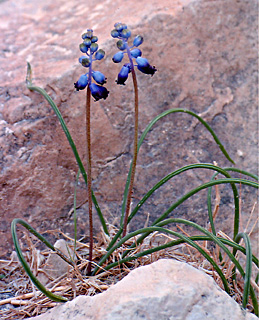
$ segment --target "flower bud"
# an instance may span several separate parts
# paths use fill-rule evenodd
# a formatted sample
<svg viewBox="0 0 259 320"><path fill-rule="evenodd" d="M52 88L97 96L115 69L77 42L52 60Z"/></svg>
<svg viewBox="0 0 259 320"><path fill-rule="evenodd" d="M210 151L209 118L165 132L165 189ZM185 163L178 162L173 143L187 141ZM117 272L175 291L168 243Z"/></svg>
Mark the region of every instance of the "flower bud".
<svg viewBox="0 0 259 320"><path fill-rule="evenodd" d="M83 43L88 49L90 47L91 43L91 39L87 38L85 39L84 39Z"/></svg>
<svg viewBox="0 0 259 320"><path fill-rule="evenodd" d="M88 49L88 47L83 43L82 42L79 46L81 52L86 53L87 53Z"/></svg>
<svg viewBox="0 0 259 320"><path fill-rule="evenodd" d="M126 45L124 41L120 40L118 41L117 42L117 46L119 50L125 50L126 49Z"/></svg>
<svg viewBox="0 0 259 320"><path fill-rule="evenodd" d="M131 31L128 29L123 29L121 32L121 36L126 39L128 39L131 35Z"/></svg>
<svg viewBox="0 0 259 320"><path fill-rule="evenodd" d="M87 29L87 32L82 35L82 39L86 39L87 38L91 39L93 36L93 30L91 29Z"/></svg>
<svg viewBox="0 0 259 320"><path fill-rule="evenodd" d="M98 44L96 43L92 43L90 47L91 54L92 53L93 53L97 51L98 49Z"/></svg>
<svg viewBox="0 0 259 320"><path fill-rule="evenodd" d="M91 38L91 42L94 43L98 41L98 37L96 36L94 36Z"/></svg>
<svg viewBox="0 0 259 320"><path fill-rule="evenodd" d="M106 83L106 79L104 75L103 73L102 75L102 73L98 71L94 71L93 73L93 77L95 81L99 84L104 85L102 84Z"/></svg>
<svg viewBox="0 0 259 320"><path fill-rule="evenodd" d="M105 55L105 51L101 49L99 49L96 53L95 55L95 59L98 60L99 60L103 59Z"/></svg>
<svg viewBox="0 0 259 320"><path fill-rule="evenodd" d="M143 43L144 39L142 36L139 35L135 37L133 41L133 45L136 47L137 47Z"/></svg>
<svg viewBox="0 0 259 320"><path fill-rule="evenodd" d="M81 66L88 67L90 66L90 62L89 58L85 57L80 57L79 60L79 62L83 65Z"/></svg>
<svg viewBox="0 0 259 320"><path fill-rule="evenodd" d="M118 52L114 55L112 59L114 63L118 63L121 62L124 56L124 53L121 51Z"/></svg>
<svg viewBox="0 0 259 320"><path fill-rule="evenodd" d="M82 64L82 60L86 58L86 56L81 56L79 59L79 63Z"/></svg>
<svg viewBox="0 0 259 320"><path fill-rule="evenodd" d="M111 31L111 36L114 38L118 38L119 36L119 32L115 29Z"/></svg>
<svg viewBox="0 0 259 320"><path fill-rule="evenodd" d="M127 29L127 26L125 24L121 23L116 23L114 26L117 31L120 32L124 29Z"/></svg>

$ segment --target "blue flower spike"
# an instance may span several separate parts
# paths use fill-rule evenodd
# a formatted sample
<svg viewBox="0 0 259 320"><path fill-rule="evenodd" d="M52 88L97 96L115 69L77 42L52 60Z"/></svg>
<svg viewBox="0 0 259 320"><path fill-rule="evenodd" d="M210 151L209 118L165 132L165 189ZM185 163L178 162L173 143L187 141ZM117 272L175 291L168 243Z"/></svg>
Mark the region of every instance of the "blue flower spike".
<svg viewBox="0 0 259 320"><path fill-rule="evenodd" d="M131 32L124 23L116 23L114 26L114 30L111 31L111 37L119 39L117 42L117 46L120 51L115 54L112 59L114 63L118 63L122 61L124 57L124 53L128 55L130 63L124 64L119 73L116 82L121 85L125 85L125 82L127 79L132 67L132 69L135 65L140 72L153 76L157 69L149 64L148 60L142 57L142 51L138 48L142 44L144 40L142 36L138 35L134 38L132 47L128 45L128 41L131 36ZM136 62L136 64L133 63Z"/></svg>
<svg viewBox="0 0 259 320"><path fill-rule="evenodd" d="M98 38L93 35L93 30L89 29L88 28L87 32L82 35L83 42L79 46L80 51L86 55L79 57L79 62L83 67L88 68L88 73L81 75L79 79L74 85L77 91L84 90L88 85L95 102L101 99L105 99L108 97L109 91L102 85L106 83L106 78L102 72L93 70L93 62L104 59L105 54L104 50L98 48L98 43L97 45ZM96 82L94 84L93 80Z"/></svg>

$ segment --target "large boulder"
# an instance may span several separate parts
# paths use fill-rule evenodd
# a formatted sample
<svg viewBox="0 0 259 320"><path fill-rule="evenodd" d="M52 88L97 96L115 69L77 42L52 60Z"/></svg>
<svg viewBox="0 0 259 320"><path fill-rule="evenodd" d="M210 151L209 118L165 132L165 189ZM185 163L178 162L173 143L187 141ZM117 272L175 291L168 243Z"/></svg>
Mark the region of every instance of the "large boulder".
<svg viewBox="0 0 259 320"><path fill-rule="evenodd" d="M34 320L49 320L53 319L58 320L88 320L92 319L97 320L101 319L110 320L137 320L144 319L155 320L160 319L189 320L249 320L258 319L256 316L245 311L229 296L219 288L211 277L185 263L171 259L169 260L164 259L147 266L137 268L122 280L104 292L93 297L87 296L79 296L73 300L64 304L58 306L43 314L29 319Z"/></svg>
<svg viewBox="0 0 259 320"><path fill-rule="evenodd" d="M82 67L78 62L81 34L90 26L99 38L99 45L107 52L106 59L95 66L108 77L107 87L110 92L109 100L92 103L93 181L93 188L105 217L111 222L116 223L119 217L124 185L131 158L133 130L133 88L130 78L125 86L117 86L114 81L120 68L110 60L117 51L115 41L109 36L114 23L119 21L127 23L134 35L141 34L145 38L142 47L143 54L159 71L152 77L138 73L140 112L140 133L157 114L172 108L186 108L201 114L212 127L239 168L257 173L257 137L256 133L257 101L257 1L185 1L135 1L127 3L116 0L111 2L98 0L87 3L82 0L75 1L48 0L38 3L27 0L0 2L1 42L0 134L1 156L0 196L1 200L0 243L0 256L8 254L12 249L10 226L12 219L17 217L25 219L40 231L55 228L73 234L73 222L68 213L73 206L73 196L75 179L78 168L68 143L56 117L50 107L40 95L27 89L25 84L26 60L32 64L34 83L45 88L59 107L75 141L82 159L85 159L85 92L75 92L73 84L83 72ZM134 204L157 182L167 174L180 167L191 163L216 161L220 166L230 166L205 128L187 114L174 114L160 121L147 137L139 155L134 191ZM212 172L197 170L178 176L160 190L146 203L141 212L131 223L131 228L143 227L148 215L151 222L167 209L169 205L190 190L211 178ZM176 217L189 218L205 226L208 220L206 210L206 192L201 192L172 213ZM229 188L221 186L221 207L216 226L227 233L231 232L233 222L233 199ZM88 235L86 194L84 184L81 179L78 189L78 205L82 205L78 212L78 235ZM243 220L250 215L255 199L255 192L247 187L241 187ZM100 226L96 217L94 224L97 232Z"/></svg>

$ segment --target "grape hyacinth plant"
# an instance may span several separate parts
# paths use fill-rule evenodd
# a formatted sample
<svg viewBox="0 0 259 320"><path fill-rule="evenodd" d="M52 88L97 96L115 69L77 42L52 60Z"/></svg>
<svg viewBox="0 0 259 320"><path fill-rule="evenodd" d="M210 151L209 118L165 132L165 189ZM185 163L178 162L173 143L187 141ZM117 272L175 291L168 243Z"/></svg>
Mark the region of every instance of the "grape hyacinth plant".
<svg viewBox="0 0 259 320"><path fill-rule="evenodd" d="M92 186L91 179L92 181L91 166L91 144L90 105L90 93L96 101L103 99L105 100L108 97L109 91L102 85L106 83L106 79L104 75L99 71L95 71L93 68L93 62L97 60L101 60L104 58L105 54L104 50L100 49L98 51L97 36L93 36L93 30L89 29L82 35L83 43L81 43L79 47L81 52L86 54L86 56L80 56L79 61L83 67L88 68L88 73L81 75L79 79L74 85L77 91L85 89L87 86L86 107L86 130L87 152L87 177L88 181L87 185L88 203L89 225L89 255L88 274L91 275L91 268L93 249L93 229L92 206ZM93 80L96 82L95 84Z"/></svg>
<svg viewBox="0 0 259 320"><path fill-rule="evenodd" d="M17 233L17 224L21 225L69 264L79 280L87 284L90 276L94 276L105 271L112 270L125 265L130 268L130 263L154 253L185 244L199 252L203 258L207 260L222 286L227 293L231 294L237 275L241 276L243 280L242 305L245 309L249 302L258 317L259 311L255 291L251 284L252 280L252 265L259 267L258 259L252 254L249 236L244 232L239 232L240 212L240 202L238 190L236 184L248 186L259 189L258 177L252 173L233 167L222 168L217 165L206 163L189 164L168 174L156 183L138 202L131 210L132 193L138 152L146 137L156 123L171 114L182 113L195 118L205 128L228 161L236 165L209 124L198 115L190 110L179 108L169 109L158 115L149 123L138 139L139 98L136 71L152 76L156 73L157 69L149 63L148 59L142 57L142 52L139 48L145 39L139 35L135 36L131 44L131 32L125 23L116 23L111 33L112 38L118 39L117 44L118 52L113 55L112 61L117 64L124 61L116 80L117 85L124 85L131 73L133 83L134 95L134 121L133 154L130 168L126 180L122 204L119 227L113 229L114 233L110 233L92 187L91 130L91 95L96 101L108 99L110 93L104 85L107 81L105 75L94 67L94 63L103 59L105 55L104 50L98 48L98 39L93 33L93 29L88 29L82 36L83 41L79 47L83 55L79 58L79 62L86 70L73 85L77 92L86 89L86 116L85 120L86 132L86 171L73 139L58 108L46 91L32 83L32 71L29 62L27 66L27 72L26 83L29 90L38 92L45 98L52 108L58 119L72 150L78 166L77 183L80 173L83 177L87 191L89 231L89 252L84 253L84 258L76 262L74 258L78 254L76 224L76 186L74 197L74 256L68 257L55 247L24 220L15 218L12 222L11 231L17 255L24 269L35 286L50 299L57 302L69 301L67 297L55 294L42 285L32 271L21 249ZM140 209L151 196L161 187L175 177L185 172L193 170L206 170L212 172L211 179L186 193L169 206L151 225L127 233L127 227L132 219L138 214ZM215 215L212 209L211 193L213 188L222 184L229 184L233 194L233 222L233 238L224 238L218 234L214 223ZM207 206L210 228L203 227L191 221L172 217L172 212L185 201L205 189L207 190ZM94 238L93 231L93 204L99 218L107 246L93 255ZM148 249L136 250L146 240L150 240L149 236L157 233L167 236L167 241L163 244L150 245ZM170 229L171 224L184 225L194 228L200 234L193 236L187 235L183 232L174 231ZM245 268L237 261L239 251L245 256L246 261ZM210 252L202 243L212 242L216 250ZM242 174L245 178L232 178L233 171ZM230 266L231 274L226 277L226 265ZM253 282L258 284L258 275ZM245 245L240 245L243 240Z"/></svg>
<svg viewBox="0 0 259 320"><path fill-rule="evenodd" d="M138 35L134 38L132 46L129 46L128 41L131 36L131 31L128 29L126 24L121 23L117 23L113 26L116 28L111 31L111 36L118 39L117 46L120 51L115 54L112 59L114 63L118 63L122 61L124 57L124 55L128 55L129 62L123 65L118 75L116 82L121 85L125 85L125 82L128 78L130 72L132 76L135 98L135 106L134 115L135 119L134 136L134 140L133 144L134 148L133 153L133 157L131 169L131 174L127 196L126 205L125 209L125 201L122 206L121 227L123 224L123 237L126 235L128 219L130 210L131 198L133 187L134 179L136 168L137 156L138 150L138 116L139 112L138 107L138 91L137 80L135 71L134 67L136 66L142 73L149 74L153 76L157 69L149 64L148 60L142 57L142 52L138 47L142 44L144 40L142 36ZM137 65L134 65L134 61L136 61Z"/></svg>

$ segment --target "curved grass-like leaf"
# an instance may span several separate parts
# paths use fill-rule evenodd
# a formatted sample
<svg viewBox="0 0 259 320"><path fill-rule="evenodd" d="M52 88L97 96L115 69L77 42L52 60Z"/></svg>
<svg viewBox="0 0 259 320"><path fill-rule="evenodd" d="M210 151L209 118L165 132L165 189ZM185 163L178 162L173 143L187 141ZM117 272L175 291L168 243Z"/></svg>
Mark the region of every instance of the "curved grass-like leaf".
<svg viewBox="0 0 259 320"><path fill-rule="evenodd" d="M247 185L257 188L259 188L259 184L255 182L249 180L234 178L228 178L224 179L220 179L208 182L203 184L192 190L186 194L180 199L176 202L151 225L154 225L168 217L169 213L170 213L178 206L193 195L202 190L207 188L218 184L235 183Z"/></svg>
<svg viewBox="0 0 259 320"><path fill-rule="evenodd" d="M239 250L246 254L247 250L240 246L237 247L235 242L231 242L231 241L214 236L213 234L204 228L193 222L184 219L176 218L171 218L158 222L156 226L140 229L136 231L129 234L118 242L114 247L109 250L105 256L103 256L98 265L102 265L112 252L119 247L126 241L130 238L142 233L141 237L137 239L136 243L138 244L142 242L144 238L154 231L152 228L155 227L162 227L169 224L174 223L182 223L193 227L205 234L208 240L212 241L218 245L229 257L233 263L247 283L249 277L249 282L251 277L247 271L245 274L243 269L235 257L229 250L225 245L226 244L231 246L237 250ZM126 257L130 252L130 250L123 254L121 260L115 263L110 264L104 268L107 270L115 266L135 259L136 258L166 248L164 247L150 249L137 255ZM255 314L258 314L257 300L253 289L250 286L250 293L252 300L255 312ZM256 257L252 256L250 251L248 258L250 262L246 269L251 268L251 261L255 262L258 268L258 260ZM249 290L248 285L247 285L244 297L244 300L243 304L247 304L245 300L248 294L246 290ZM194 237L187 238L193 240L193 239L198 240L199 236ZM175 245L180 243L175 241L174 244ZM98 266L94 271L95 273L98 269ZM173 235L178 236L178 232ZM244 236L241 233L239 237ZM187 239L180 238L185 241ZM135 245L130 247L132 248L136 246ZM199 239L205 239L203 237ZM147 232L143 234L146 230ZM208 257L204 256L206 259Z"/></svg>
<svg viewBox="0 0 259 320"><path fill-rule="evenodd" d="M235 211L234 226L233 237L234 239L237 235L239 231L239 212L238 195L237 188L234 195L235 207ZM215 225L214 224L212 211L211 196L212 191L212 187L208 187L207 199L207 203L209 219L213 234L216 235ZM222 169L228 172L228 171L237 172L250 177L258 181L258 176L255 175L243 170L237 168L227 167ZM211 180L214 180L219 173L220 172L217 172L212 176Z"/></svg>
<svg viewBox="0 0 259 320"><path fill-rule="evenodd" d="M259 184L255 182L247 180L234 178L229 178L227 179L220 179L212 181L206 183L201 185L187 193L166 210L158 219L156 219L152 226L156 225L160 222L167 218L168 216L172 211L186 200L192 196L200 191L209 187L212 186L219 184L232 183L239 183L257 188L259 187ZM147 235L143 235L138 239L138 243L141 243L143 240Z"/></svg>
<svg viewBox="0 0 259 320"><path fill-rule="evenodd" d="M247 234L242 232L243 233L239 233L234 239L235 242L239 243L242 238L244 239L246 251L246 268L244 280L244 288L242 304L243 308L246 308L248 301L250 288L250 284L252 272L252 252L250 240Z"/></svg>
<svg viewBox="0 0 259 320"><path fill-rule="evenodd" d="M27 75L26 80L27 88L32 91L35 91L41 94L46 100L50 105L58 118L58 119L65 134L73 152L79 168L81 172L84 179L86 186L87 184L87 175L76 147L74 142L67 127L63 118L58 108L52 99L47 93L45 90L32 84L32 71L30 63L27 62ZM104 232L108 235L109 235L108 229L101 211L96 198L92 190L92 199L96 209L98 216L103 228Z"/></svg>
<svg viewBox="0 0 259 320"><path fill-rule="evenodd" d="M159 181L154 187L149 190L132 211L130 215L129 214L128 222L128 224L131 220L136 214L141 207L150 196L159 188L168 181L175 176L180 174L188 170L196 169L199 168L213 170L224 175L225 177L230 178L231 178L227 171L217 166L215 166L211 164L203 164L197 163L199 164L194 164L186 166L183 167L169 174ZM234 183L231 183L231 185L233 192L235 208L235 221L237 221L235 225L235 226L238 231L239 225L239 203L238 192L236 187ZM120 236L122 232L122 228L120 228L117 233L112 240L107 249L108 250L111 248ZM212 221L212 226L214 226L213 222L213 218Z"/></svg>
<svg viewBox="0 0 259 320"><path fill-rule="evenodd" d="M238 168L229 167L225 167L224 170L229 171L236 172L250 177L258 181L259 181L259 177L256 175L244 170L242 170Z"/></svg>
<svg viewBox="0 0 259 320"><path fill-rule="evenodd" d="M12 222L11 226L11 230L15 248L19 259L24 269L35 286L44 294L50 299L57 302L64 302L68 301L68 299L52 293L52 292L46 289L36 277L35 277L26 261L22 253L19 243L18 236L17 238L16 226L17 224L21 224L23 226L31 233L35 236L54 252L56 253L64 260L72 266L74 266L74 263L59 250L56 248L50 243L41 235L33 228L27 223L21 219L14 219Z"/></svg>
<svg viewBox="0 0 259 320"><path fill-rule="evenodd" d="M195 113L189 110L180 108L174 108L176 109L171 109L164 112L155 117L149 124L144 131L141 136L138 143L138 146L137 150L139 151L140 147L142 144L147 134L151 129L156 122L166 116L172 113L177 113L177 112L189 114L194 117L198 119L205 127L210 133L214 139L214 140L219 147L222 152L227 159L234 164L236 164L235 163L229 155L220 141L217 136L207 122L205 121L199 116ZM132 169L132 165L131 164L128 174L124 191L123 202L122 204L121 215L120 225L122 226L123 224L126 202L130 181Z"/></svg>
<svg viewBox="0 0 259 320"><path fill-rule="evenodd" d="M177 239L167 243L163 245L158 246L142 251L130 256L130 260L129 261L127 257L120 260L118 260L123 262L121 263L127 262L132 260L131 258L133 257L138 258L158 251L163 250L170 247L179 245L185 243L185 240L181 239ZM244 254L246 254L246 249L242 246L230 240L219 237L217 237L222 243L231 247L243 253ZM193 241L203 241L201 242L208 241L213 241L210 237L202 235L197 235L193 236L188 237ZM258 268L259 266L259 261L257 257L253 255L252 256L252 261ZM107 253L107 257L104 261L109 257ZM118 266L118 262L116 262L117 264ZM109 264L107 267L110 266ZM114 251L113 249L112 252Z"/></svg>
<svg viewBox="0 0 259 320"><path fill-rule="evenodd" d="M247 305L248 294L249 290L252 301L255 313L258 317L258 308L257 299L254 291L252 287L249 288L248 281L250 285L250 280L251 276L249 272L251 267L252 261L259 267L259 262L257 258L251 254L251 249L247 258L249 262L249 266L246 266L246 273L244 273L243 269L232 253L227 249L226 244L236 250L238 250L245 254L247 252L245 248L232 241L214 236L214 235L204 228L193 222L183 219L175 218L171 218L158 223L159 228L164 225L172 223L183 223L191 226L196 228L201 232L205 234L205 236L196 236L186 237L176 232L166 229L168 234L169 233L180 238L164 245L159 246L140 252L136 254L125 257L125 255L118 261L107 265L102 269L108 270L114 267L122 264L139 258L158 251L163 250L169 247L175 246L185 242L193 246L193 241L212 241L217 244L218 244L221 249L224 250L237 268L242 276L245 280L246 287L244 289L243 307ZM121 240L103 256L99 263L99 266L103 264L108 257L118 248L124 244L127 240L140 234L147 231L146 236L152 232L156 231L160 231L160 229L156 229L156 226L140 229L129 234ZM211 262L203 252L194 246L198 250L200 251L209 262ZM98 267L95 267L94 273L98 272ZM225 290L227 291L223 281L224 278L221 277ZM220 276L221 273L216 270ZM239 237L243 236L241 233ZM185 239L188 238L188 241Z"/></svg>
<svg viewBox="0 0 259 320"><path fill-rule="evenodd" d="M122 246L124 242L131 238L143 233L148 232L148 233L152 232L157 231L164 233L167 233L176 236L196 249L210 262L216 271L219 275L223 283L226 292L229 293L229 289L227 281L223 273L219 267L215 262L199 245L194 242L188 237L185 236L181 234L168 229L163 228L160 226L152 226L154 227L149 227L137 230L137 231L130 233L121 239L114 247L110 249L103 259L99 261L98 265L101 266L102 264L107 258L109 256L118 248ZM118 262L115 262L102 269L108 270L118 265ZM128 259L124 260L120 260L119 263L120 265L124 262L129 261ZM94 275L97 272L98 268L97 266L93 272Z"/></svg>

